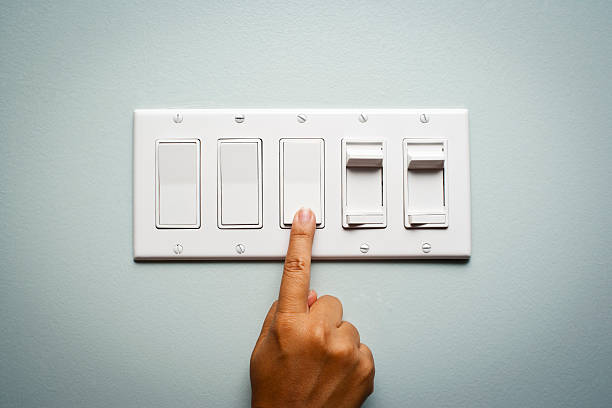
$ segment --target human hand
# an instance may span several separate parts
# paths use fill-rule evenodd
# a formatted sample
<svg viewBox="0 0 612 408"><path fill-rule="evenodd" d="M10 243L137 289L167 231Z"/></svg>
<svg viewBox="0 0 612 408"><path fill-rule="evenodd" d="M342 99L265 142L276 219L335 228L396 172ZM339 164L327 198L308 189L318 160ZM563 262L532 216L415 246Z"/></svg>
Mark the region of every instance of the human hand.
<svg viewBox="0 0 612 408"><path fill-rule="evenodd" d="M274 302L269 310L251 357L250 372L252 391L252 407L307 407L311 408L326 407L359 407L373 391L374 363L370 349L361 343L358 331L351 323L342 320L343 311L341 302L333 296L323 296L317 300L315 291L309 291L311 254L315 228L315 215L308 209L301 209L294 217L280 288L278 301Z"/></svg>

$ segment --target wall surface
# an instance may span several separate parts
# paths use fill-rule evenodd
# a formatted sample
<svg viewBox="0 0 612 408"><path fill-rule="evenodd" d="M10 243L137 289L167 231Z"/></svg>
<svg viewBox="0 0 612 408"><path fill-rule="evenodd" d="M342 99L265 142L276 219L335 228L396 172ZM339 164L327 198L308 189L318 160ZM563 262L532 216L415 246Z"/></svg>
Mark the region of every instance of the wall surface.
<svg viewBox="0 0 612 408"><path fill-rule="evenodd" d="M372 347L376 363L376 389L366 407L612 407L612 271L610 192L612 140L612 4L604 1L430 2L217 2L110 1L2 2L0 13L0 395L1 407L247 407L250 395L248 360L266 310L277 294L282 263L133 263L132 258L132 110L140 107L466 107L470 109L472 177L473 255L469 262L321 262L314 264L312 286L322 293L336 294L344 302L346 318L359 327L363 341Z"/></svg>

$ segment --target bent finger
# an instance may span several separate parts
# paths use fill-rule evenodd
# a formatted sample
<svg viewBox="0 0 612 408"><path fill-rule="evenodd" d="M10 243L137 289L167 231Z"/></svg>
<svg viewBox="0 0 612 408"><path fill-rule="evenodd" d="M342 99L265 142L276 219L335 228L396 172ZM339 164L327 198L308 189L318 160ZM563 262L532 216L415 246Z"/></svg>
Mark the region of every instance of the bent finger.
<svg viewBox="0 0 612 408"><path fill-rule="evenodd" d="M339 327L342 320L343 312L342 304L339 299L334 296L325 295L317 299L317 303L314 303L310 309L310 313L328 322L335 327Z"/></svg>
<svg viewBox="0 0 612 408"><path fill-rule="evenodd" d="M360 335L358 329L354 325L347 321L342 321L338 329L338 334L347 338L353 343L360 346Z"/></svg>

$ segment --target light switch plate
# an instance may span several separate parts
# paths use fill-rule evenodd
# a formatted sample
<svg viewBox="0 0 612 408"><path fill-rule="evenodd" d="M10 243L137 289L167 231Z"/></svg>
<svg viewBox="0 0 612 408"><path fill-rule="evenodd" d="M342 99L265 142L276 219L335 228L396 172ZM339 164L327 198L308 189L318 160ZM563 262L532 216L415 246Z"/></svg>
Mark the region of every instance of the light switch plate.
<svg viewBox="0 0 612 408"><path fill-rule="evenodd" d="M322 225L316 231L313 247L313 259L374 259L469 258L471 250L469 139L468 113L465 109L146 109L134 111L133 215L134 241L134 260L195 260L282 259L286 253L290 230L282 227L281 166L282 140L304 139L321 140L324 176L322 190ZM382 166L382 196L386 225L381 228L343 228L343 141L383 142L384 158L382 162L373 157L350 159L358 166ZM177 183L196 180L197 185L179 185L177 191L198 191L196 225L156 226L160 204L157 156L160 143L176 146L172 141L198 147L200 155L194 162L200 174L176 178L172 169L170 174ZM244 181L253 198L257 192L259 207L249 207L255 221L244 227L219 228L222 197L218 186L220 142L232 139L256 143L260 159L236 173L238 162L222 163L240 183L240 171L246 172ZM419 212L408 214L406 204L408 170L406 146L429 143L444 145L444 154L423 152L417 159L426 166L440 168L443 157L443 205L432 214ZM418 187L427 189L428 180L440 180L439 176L429 178L425 175L418 180ZM192 210L193 206L178 202L175 208ZM312 183L317 177L309 177L310 191L318 191ZM177 169L193 169L192 165L177 164ZM429 171L416 164L410 171ZM300 177L292 167L291 180ZM175 219L184 219L181 213Z"/></svg>

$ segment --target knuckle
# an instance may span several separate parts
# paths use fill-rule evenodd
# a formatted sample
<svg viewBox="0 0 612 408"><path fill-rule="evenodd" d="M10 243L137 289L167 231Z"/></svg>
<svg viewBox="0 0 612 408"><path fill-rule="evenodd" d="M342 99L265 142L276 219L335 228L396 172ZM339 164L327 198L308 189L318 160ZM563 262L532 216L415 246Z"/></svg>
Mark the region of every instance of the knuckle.
<svg viewBox="0 0 612 408"><path fill-rule="evenodd" d="M296 257L287 258L285 262L284 269L285 274L290 275L294 275L303 273L307 267L307 263L304 258L299 256L294 256Z"/></svg>
<svg viewBox="0 0 612 408"><path fill-rule="evenodd" d="M360 348L364 354L366 356L371 360L373 361L373 355L370 348L365 344L361 343L360 346Z"/></svg>
<svg viewBox="0 0 612 408"><path fill-rule="evenodd" d="M358 348L360 341L360 335L358 329L354 325L347 321L341 321L339 328L342 334L342 337L347 341L357 345Z"/></svg>
<svg viewBox="0 0 612 408"><path fill-rule="evenodd" d="M366 356L364 356L360 359L359 368L359 372L361 377L367 380L372 379L373 379L375 371L375 367L374 364L373 359L370 358Z"/></svg>
<svg viewBox="0 0 612 408"><path fill-rule="evenodd" d="M345 362L350 362L354 359L355 353L355 349L354 345L348 342L341 341L343 342L338 342L330 347L328 352L331 358L338 361Z"/></svg>
<svg viewBox="0 0 612 408"><path fill-rule="evenodd" d="M290 237L292 241L299 240L309 240L313 237L313 233L310 230L302 228L296 226L296 228L291 229Z"/></svg>
<svg viewBox="0 0 612 408"><path fill-rule="evenodd" d="M374 372L375 368L374 364L372 360L368 358L364 358L364 362L362 363L362 367L363 371L368 377L372 375Z"/></svg>
<svg viewBox="0 0 612 408"><path fill-rule="evenodd" d="M356 336L359 337L359 332L357 328L351 323L347 321L343 321L342 325L346 325L351 332Z"/></svg>
<svg viewBox="0 0 612 408"><path fill-rule="evenodd" d="M311 345L319 349L325 348L329 335L329 331L325 324L318 323L311 326L309 332L309 341Z"/></svg>

